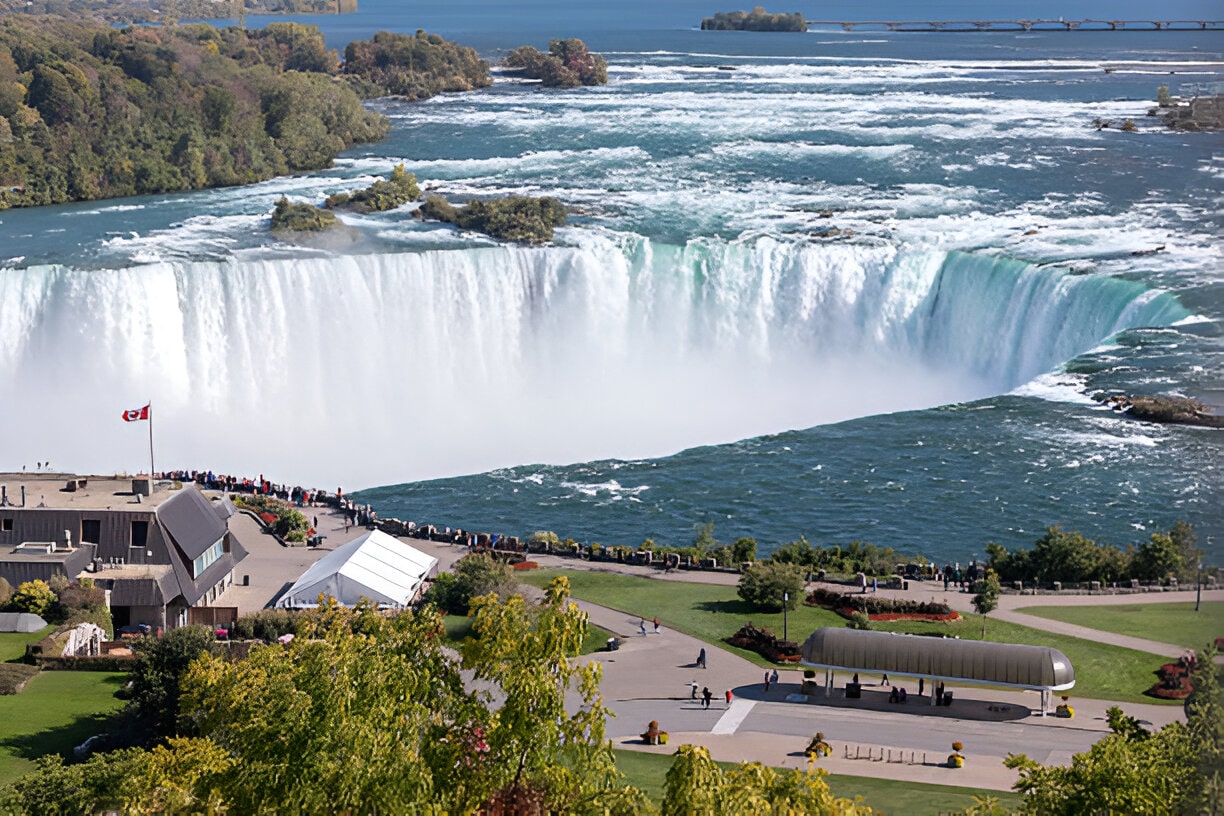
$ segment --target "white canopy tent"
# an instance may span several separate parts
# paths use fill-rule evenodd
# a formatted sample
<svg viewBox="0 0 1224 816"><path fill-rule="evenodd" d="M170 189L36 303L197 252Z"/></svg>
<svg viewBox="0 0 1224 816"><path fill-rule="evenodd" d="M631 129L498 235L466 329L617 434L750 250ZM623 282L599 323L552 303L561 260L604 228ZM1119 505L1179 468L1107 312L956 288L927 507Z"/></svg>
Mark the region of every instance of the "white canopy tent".
<svg viewBox="0 0 1224 816"><path fill-rule="evenodd" d="M343 605L354 607L363 597L384 608L404 608L415 599L425 580L435 572L439 560L381 531L374 530L343 545L311 566L275 604L281 608L309 608L317 606L319 595L334 597Z"/></svg>

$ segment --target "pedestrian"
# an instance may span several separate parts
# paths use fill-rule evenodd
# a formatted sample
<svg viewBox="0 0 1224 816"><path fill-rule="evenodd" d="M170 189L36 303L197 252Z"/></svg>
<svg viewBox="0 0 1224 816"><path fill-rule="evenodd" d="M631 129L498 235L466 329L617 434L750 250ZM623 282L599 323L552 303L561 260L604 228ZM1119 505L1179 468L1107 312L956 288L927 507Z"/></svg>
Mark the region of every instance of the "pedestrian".
<svg viewBox="0 0 1224 816"><path fill-rule="evenodd" d="M702 693L703 703L703 709L709 709L713 694L708 687L703 687Z"/></svg>
<svg viewBox="0 0 1224 816"><path fill-rule="evenodd" d="M764 691L768 693L770 686L770 673L767 669L764 673Z"/></svg>
<svg viewBox="0 0 1224 816"><path fill-rule="evenodd" d="M860 572L858 575L859 580L862 594L865 594L867 589L867 579L865 573Z"/></svg>
<svg viewBox="0 0 1224 816"><path fill-rule="evenodd" d="M883 672L881 683L882 686L889 686L891 685L887 674Z"/></svg>
<svg viewBox="0 0 1224 816"><path fill-rule="evenodd" d="M647 634L646 625L643 617L639 622L640 631L642 636L646 636Z"/></svg>
<svg viewBox="0 0 1224 816"><path fill-rule="evenodd" d="M872 592L876 593L878 590L877 578L873 576L871 580Z"/></svg>
<svg viewBox="0 0 1224 816"><path fill-rule="evenodd" d="M319 529L319 525L318 521L317 516L313 516L313 526L316 531L320 530Z"/></svg>
<svg viewBox="0 0 1224 816"><path fill-rule="evenodd" d="M770 680L773 685L777 685L779 680L779 675L776 669L774 669L771 674Z"/></svg>
<svg viewBox="0 0 1224 816"><path fill-rule="evenodd" d="M660 621L656 615L653 620L654 631L656 634L660 632Z"/></svg>
<svg viewBox="0 0 1224 816"><path fill-rule="evenodd" d="M922 696L924 688L924 678L920 677L918 685L918 696Z"/></svg>
<svg viewBox="0 0 1224 816"><path fill-rule="evenodd" d="M707 669L706 658L706 651L704 647L702 647L699 652L697 660L697 664L700 668Z"/></svg>
<svg viewBox="0 0 1224 816"><path fill-rule="evenodd" d="M691 694L691 699L696 700L698 697L698 688L699 684L694 680L690 680Z"/></svg>

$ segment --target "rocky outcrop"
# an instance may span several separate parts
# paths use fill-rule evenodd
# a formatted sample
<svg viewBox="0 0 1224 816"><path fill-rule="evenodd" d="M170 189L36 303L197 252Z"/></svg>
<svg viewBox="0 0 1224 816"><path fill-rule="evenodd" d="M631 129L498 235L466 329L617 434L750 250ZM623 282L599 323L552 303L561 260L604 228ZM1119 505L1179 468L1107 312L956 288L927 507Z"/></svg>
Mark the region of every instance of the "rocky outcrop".
<svg viewBox="0 0 1224 816"><path fill-rule="evenodd" d="M1224 416L1214 414L1202 403L1195 399L1176 396L1139 396L1111 395L1100 400L1114 409L1136 419L1152 422L1190 425L1203 427L1224 428Z"/></svg>

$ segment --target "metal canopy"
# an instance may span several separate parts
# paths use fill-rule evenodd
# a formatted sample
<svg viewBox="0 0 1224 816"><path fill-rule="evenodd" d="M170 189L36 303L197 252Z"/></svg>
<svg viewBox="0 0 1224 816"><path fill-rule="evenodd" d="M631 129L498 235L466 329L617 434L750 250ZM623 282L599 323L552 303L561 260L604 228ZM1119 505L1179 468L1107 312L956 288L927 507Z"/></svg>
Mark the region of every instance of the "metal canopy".
<svg viewBox="0 0 1224 816"><path fill-rule="evenodd" d="M821 668L938 678L987 685L1009 686L1026 689L1062 691L1074 687L1074 671L1069 659L1057 649L1049 647L930 637L844 628L827 627L815 631L804 643L801 650L803 663Z"/></svg>

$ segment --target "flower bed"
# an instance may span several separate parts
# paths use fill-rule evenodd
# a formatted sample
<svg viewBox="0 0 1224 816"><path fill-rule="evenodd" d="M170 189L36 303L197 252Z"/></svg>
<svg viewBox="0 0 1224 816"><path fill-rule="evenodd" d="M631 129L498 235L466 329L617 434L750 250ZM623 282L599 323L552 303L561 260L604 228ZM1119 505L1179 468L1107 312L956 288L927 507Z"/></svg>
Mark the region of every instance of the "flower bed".
<svg viewBox="0 0 1224 816"><path fill-rule="evenodd" d="M907 613L903 612L883 613L867 613L869 620L882 622L904 620L943 622L955 621L961 619L961 615L954 610L945 614L933 613ZM845 607L833 610L848 619L860 611L849 607Z"/></svg>
<svg viewBox="0 0 1224 816"><path fill-rule="evenodd" d="M1181 663L1172 662L1165 664L1155 672L1160 680L1145 693L1158 699L1181 700L1186 698L1192 693L1193 688L1187 667Z"/></svg>
<svg viewBox="0 0 1224 816"><path fill-rule="evenodd" d="M727 642L735 646L757 652L773 662L778 663L797 663L802 659L798 643L779 640L770 630L753 626L751 623L747 623L731 637L727 638Z"/></svg>
<svg viewBox="0 0 1224 816"><path fill-rule="evenodd" d="M525 560L512 564L512 569L517 570L530 570L537 569L539 566L538 562Z"/></svg>

